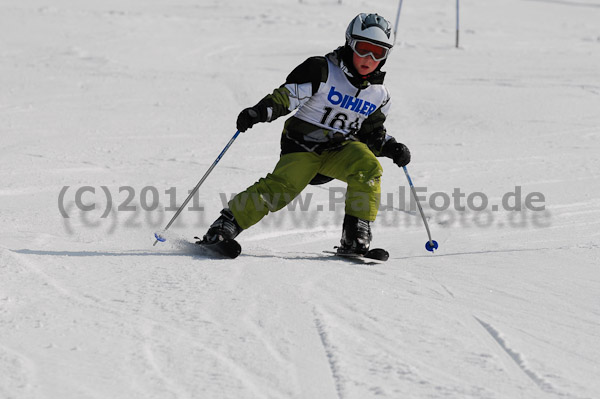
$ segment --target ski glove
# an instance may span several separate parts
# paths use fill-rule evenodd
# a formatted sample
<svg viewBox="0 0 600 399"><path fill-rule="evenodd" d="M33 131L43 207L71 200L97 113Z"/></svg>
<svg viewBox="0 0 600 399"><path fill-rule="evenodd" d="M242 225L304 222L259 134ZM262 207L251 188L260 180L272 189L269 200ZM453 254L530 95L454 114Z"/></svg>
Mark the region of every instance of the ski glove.
<svg viewBox="0 0 600 399"><path fill-rule="evenodd" d="M250 128L255 124L259 122L265 122L267 119L267 115L266 109L262 113L262 107L256 106L247 108L240 112L238 116L236 125L238 130L241 132L244 132Z"/></svg>
<svg viewBox="0 0 600 399"><path fill-rule="evenodd" d="M411 155L409 150L403 143L399 143L392 139L385 143L382 149L382 155L383 155L392 159L394 163L400 167L406 166L411 160Z"/></svg>

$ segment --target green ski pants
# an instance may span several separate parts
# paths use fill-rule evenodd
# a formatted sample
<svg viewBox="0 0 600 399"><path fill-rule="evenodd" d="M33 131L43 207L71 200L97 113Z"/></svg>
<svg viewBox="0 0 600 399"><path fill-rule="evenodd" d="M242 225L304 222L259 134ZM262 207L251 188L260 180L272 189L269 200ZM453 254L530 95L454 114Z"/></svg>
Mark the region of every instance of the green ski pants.
<svg viewBox="0 0 600 399"><path fill-rule="evenodd" d="M345 202L345 213L368 221L374 221L377 215L380 199L380 178L382 174L382 168L376 157L364 143L353 141L347 143L340 149L329 151L325 151L321 154L306 152L289 153L281 156L274 170L248 188L231 199L228 205L240 226L245 229L257 223L270 212L276 212L284 207L302 192L317 173L337 179L347 183L347 188Z"/></svg>

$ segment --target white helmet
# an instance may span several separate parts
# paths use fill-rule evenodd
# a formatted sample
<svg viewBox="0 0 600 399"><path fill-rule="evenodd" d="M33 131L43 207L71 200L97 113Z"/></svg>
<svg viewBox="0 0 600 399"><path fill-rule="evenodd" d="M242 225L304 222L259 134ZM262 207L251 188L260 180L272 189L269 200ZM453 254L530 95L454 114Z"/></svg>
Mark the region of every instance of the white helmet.
<svg viewBox="0 0 600 399"><path fill-rule="evenodd" d="M352 46L355 41L365 41L391 49L394 44L394 39L392 36L392 24L383 17L376 14L369 14L361 13L354 18L350 23L346 31L346 44Z"/></svg>

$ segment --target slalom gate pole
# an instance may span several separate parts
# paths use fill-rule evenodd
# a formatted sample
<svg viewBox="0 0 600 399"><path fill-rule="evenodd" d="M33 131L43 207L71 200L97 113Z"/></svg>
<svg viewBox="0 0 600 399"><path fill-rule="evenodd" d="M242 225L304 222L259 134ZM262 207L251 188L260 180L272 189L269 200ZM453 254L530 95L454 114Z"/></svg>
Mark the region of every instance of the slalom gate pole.
<svg viewBox="0 0 600 399"><path fill-rule="evenodd" d="M458 48L459 48L459 24L459 10L460 6L459 1L461 0L456 0L456 30L455 47Z"/></svg>
<svg viewBox="0 0 600 399"><path fill-rule="evenodd" d="M230 140L209 168L201 179L190 193L186 199L176 212L164 229L165 232L169 228L201 186L212 171L239 135L240 131L238 130ZM155 233L156 240L153 245L154 247L159 241L163 242L167 240L159 234Z"/></svg>
<svg viewBox="0 0 600 399"><path fill-rule="evenodd" d="M431 252L438 248L438 243L432 239L429 227L422 208L414 186L411 178L405 165L403 168L411 189L411 191L416 202L427 232L429 240L425 245L426 249Z"/></svg>
<svg viewBox="0 0 600 399"><path fill-rule="evenodd" d="M394 26L394 45L396 44L397 34L398 27L400 18L401 11L403 0L399 0L398 8L397 11L396 20Z"/></svg>

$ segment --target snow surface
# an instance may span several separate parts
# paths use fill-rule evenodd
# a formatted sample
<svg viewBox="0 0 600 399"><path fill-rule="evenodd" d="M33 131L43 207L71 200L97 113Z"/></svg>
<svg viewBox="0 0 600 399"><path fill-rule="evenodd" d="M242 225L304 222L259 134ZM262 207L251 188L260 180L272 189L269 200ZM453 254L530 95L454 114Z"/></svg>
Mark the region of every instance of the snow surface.
<svg viewBox="0 0 600 399"><path fill-rule="evenodd" d="M271 170L277 160L283 119L256 127L239 137L201 188L194 210L182 212L167 242L153 247L153 232L160 230L174 213L168 189L179 205L235 132L236 114L281 84L290 70L309 56L324 54L342 43L345 26L356 13L376 11L394 21L398 2L255 0L133 0L129 1L1 0L0 17L0 398L600 398L600 111L600 2L589 0L462 0L460 49L454 47L455 2L438 0L403 2L398 44L385 68L394 103L387 130L411 148L414 158L408 169L418 187L427 188L426 214L440 249L433 255L423 249L427 236L418 214L399 199L408 196L405 175L388 160L384 160L383 194L394 199L375 225L373 246L389 248L392 258L384 265L361 265L330 258L321 252L338 244L343 207L329 211L330 195L340 196L340 183L306 189L312 200L306 210L281 211L239 236L245 252L236 260L213 260L193 253L183 239L203 234L222 207L222 196L240 191ZM472 193L484 193L490 201L486 210L436 211L427 200L437 192L438 205L459 188L463 207ZM543 195L545 210L489 210L518 186L522 191L521 204L531 192ZM87 187L80 202L97 208L84 213L75 206L76 190ZM481 205L481 195L472 197L471 208ZM161 206L151 210L153 192Z"/></svg>

